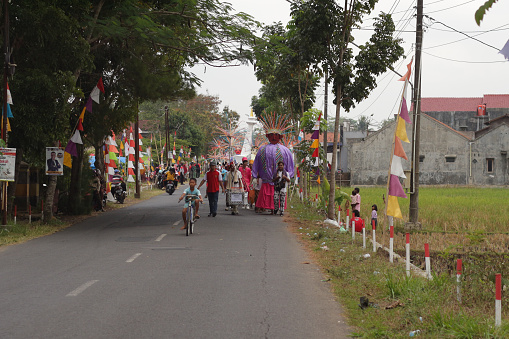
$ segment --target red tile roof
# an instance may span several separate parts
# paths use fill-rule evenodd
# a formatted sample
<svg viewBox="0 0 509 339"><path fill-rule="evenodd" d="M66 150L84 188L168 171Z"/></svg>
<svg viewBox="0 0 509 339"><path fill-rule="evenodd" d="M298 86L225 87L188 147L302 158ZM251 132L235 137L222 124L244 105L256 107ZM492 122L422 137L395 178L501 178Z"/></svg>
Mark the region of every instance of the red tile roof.
<svg viewBox="0 0 509 339"><path fill-rule="evenodd" d="M488 109L491 108L509 108L509 94L487 94L482 97L476 98L441 98L437 97L433 98L421 98L421 111L424 112L455 111L470 111L474 112L477 111L477 106L481 104L486 104Z"/></svg>

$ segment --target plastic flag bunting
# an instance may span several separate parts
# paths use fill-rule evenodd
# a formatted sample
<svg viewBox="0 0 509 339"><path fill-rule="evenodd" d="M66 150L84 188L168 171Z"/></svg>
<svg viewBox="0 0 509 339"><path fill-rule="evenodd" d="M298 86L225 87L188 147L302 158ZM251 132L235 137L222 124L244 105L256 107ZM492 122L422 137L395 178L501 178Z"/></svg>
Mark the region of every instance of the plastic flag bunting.
<svg viewBox="0 0 509 339"><path fill-rule="evenodd" d="M13 102L12 97L8 83L7 84L7 103L11 105L13 105Z"/></svg>
<svg viewBox="0 0 509 339"><path fill-rule="evenodd" d="M311 146L309 147L314 149L312 156L312 157L316 158L318 164L319 150L319 145L320 147L319 140L319 132L321 116L321 112L313 128L313 133L311 137L313 141Z"/></svg>
<svg viewBox="0 0 509 339"><path fill-rule="evenodd" d="M100 92L105 93L103 84L102 77L101 77L96 85L90 94L89 100L91 99L98 104L101 102L99 100ZM91 110L90 111L91 113Z"/></svg>
<svg viewBox="0 0 509 339"><path fill-rule="evenodd" d="M505 57L505 59L509 60L509 40L508 40L505 45L499 52L501 54Z"/></svg>
<svg viewBox="0 0 509 339"><path fill-rule="evenodd" d="M410 78L413 59L407 66L407 73L399 81L405 81L397 123L394 139L394 143L391 156L390 167L387 188L388 199L386 209L386 215L401 219L403 218L397 197L407 198L399 178L407 178L404 172L402 160L408 160L407 156L403 148L402 142L409 143L406 130L406 122L411 123L408 111L406 99L406 90Z"/></svg>
<svg viewBox="0 0 509 339"><path fill-rule="evenodd" d="M298 140L299 142L303 140L304 138L304 134L303 130L300 130L300 132L298 136Z"/></svg>

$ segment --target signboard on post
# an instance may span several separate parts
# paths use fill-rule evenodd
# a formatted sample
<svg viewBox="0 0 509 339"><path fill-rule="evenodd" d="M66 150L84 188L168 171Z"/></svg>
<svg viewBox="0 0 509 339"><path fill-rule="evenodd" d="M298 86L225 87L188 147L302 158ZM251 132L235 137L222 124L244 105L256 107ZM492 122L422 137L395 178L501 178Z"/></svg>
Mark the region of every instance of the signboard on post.
<svg viewBox="0 0 509 339"><path fill-rule="evenodd" d="M16 148L0 148L0 181L15 181L15 170L16 152Z"/></svg>
<svg viewBox="0 0 509 339"><path fill-rule="evenodd" d="M63 175L63 167L64 149L57 147L46 147L46 175Z"/></svg>

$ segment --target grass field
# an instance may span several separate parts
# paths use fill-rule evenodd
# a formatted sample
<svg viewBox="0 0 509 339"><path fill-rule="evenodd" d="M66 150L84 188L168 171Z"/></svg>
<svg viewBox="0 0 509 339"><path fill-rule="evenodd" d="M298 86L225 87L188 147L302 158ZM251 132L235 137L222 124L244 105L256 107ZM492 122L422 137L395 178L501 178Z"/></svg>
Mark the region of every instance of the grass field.
<svg viewBox="0 0 509 339"><path fill-rule="evenodd" d="M469 254L473 257L465 257L464 274L462 284L462 302L456 300L456 276L454 270L436 270L437 262L450 262L450 267L454 267L456 261L448 253L435 250L432 260L433 281L417 277L407 278L402 264L390 264L386 252L380 249L374 254L368 241L367 249L362 249L362 238L358 236L353 241L350 234L340 233L336 227L327 227L322 223L323 214L311 205L292 199L289 222L293 225L293 229L312 252L332 285L334 292L345 309L348 316L350 325L354 327L353 337L380 338L398 338L409 337L410 331L421 330L418 336L426 338L509 338L509 297L504 290L502 298L502 327L494 328L495 303L494 280L494 270L504 267L509 255L498 256ZM454 206L468 207L475 205L475 199L466 199L458 203L463 197L492 191L475 189L445 189L443 195L437 187L422 190L424 214L429 220L433 219L433 204L449 201L451 214L464 213ZM382 200L383 189L361 188L363 216L367 216L367 206ZM472 232L477 236L482 229L462 228L458 226L459 236L468 236ZM359 297L368 297L370 305L362 310L359 306ZM441 225L424 225L440 236ZM504 190L496 190L495 198L502 200ZM504 289L509 285L508 275L503 273ZM500 207L503 201L492 203ZM363 256L370 253L368 259ZM414 239L418 234L411 234ZM472 215L472 211L465 212Z"/></svg>

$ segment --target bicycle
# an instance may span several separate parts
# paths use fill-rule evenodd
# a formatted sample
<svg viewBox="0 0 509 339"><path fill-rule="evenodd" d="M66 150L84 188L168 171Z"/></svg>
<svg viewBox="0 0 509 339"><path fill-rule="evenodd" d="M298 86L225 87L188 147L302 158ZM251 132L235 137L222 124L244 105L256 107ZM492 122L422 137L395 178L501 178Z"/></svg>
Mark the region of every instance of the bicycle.
<svg viewBox="0 0 509 339"><path fill-rule="evenodd" d="M188 203L186 222L186 236L193 233L195 213L195 205L197 198L198 200L200 196L187 194L185 197L185 202Z"/></svg>

